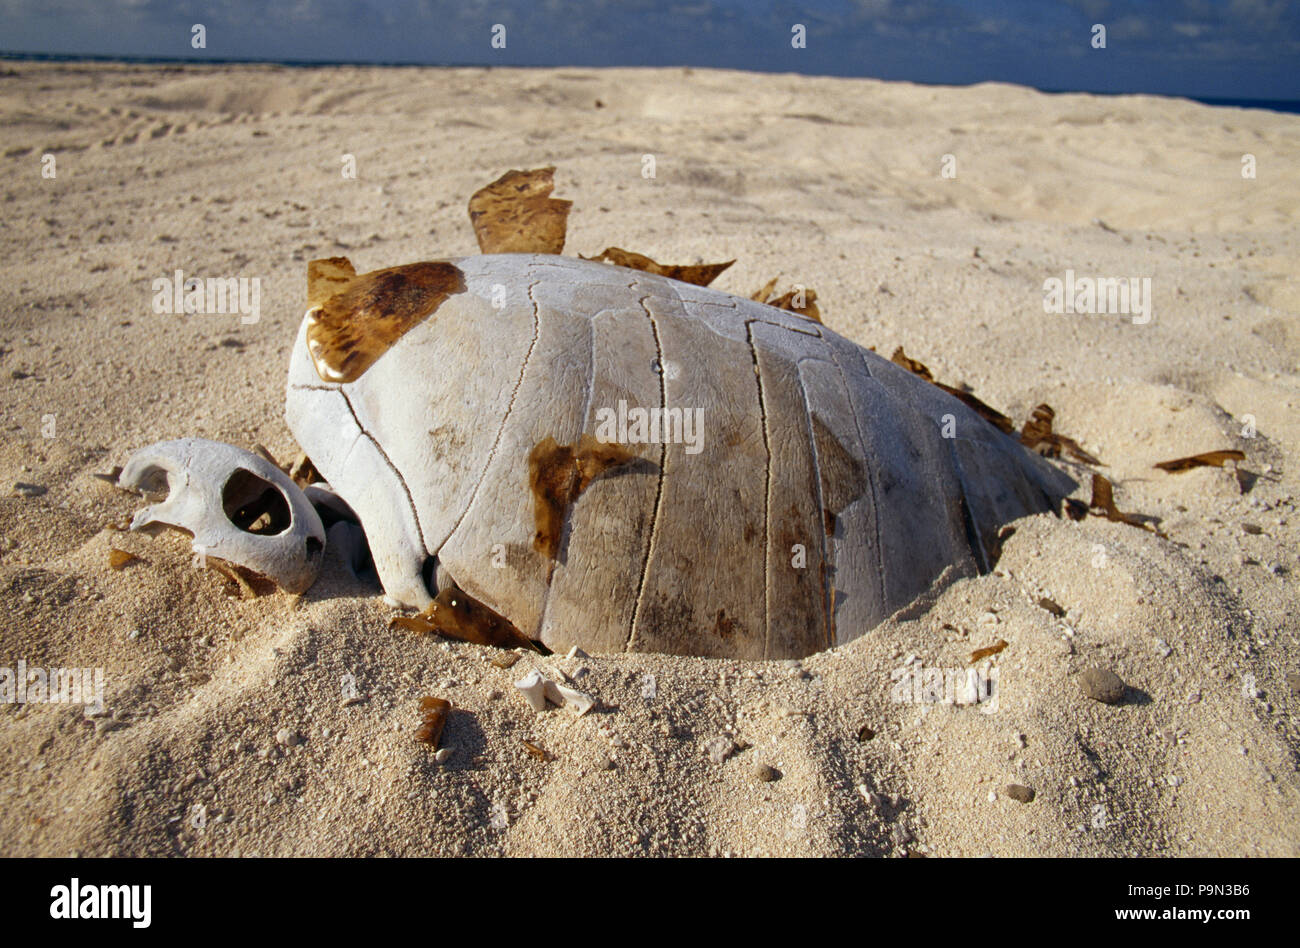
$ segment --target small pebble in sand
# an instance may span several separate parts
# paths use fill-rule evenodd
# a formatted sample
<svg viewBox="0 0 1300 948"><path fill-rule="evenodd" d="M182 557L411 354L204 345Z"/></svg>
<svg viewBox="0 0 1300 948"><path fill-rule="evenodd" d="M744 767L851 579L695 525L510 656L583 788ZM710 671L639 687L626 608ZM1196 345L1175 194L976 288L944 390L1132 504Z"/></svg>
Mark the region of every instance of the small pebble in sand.
<svg viewBox="0 0 1300 948"><path fill-rule="evenodd" d="M775 768L766 764L757 764L753 771L755 778L760 782L767 783L776 781L781 777L781 773Z"/></svg>
<svg viewBox="0 0 1300 948"><path fill-rule="evenodd" d="M25 497L36 497L47 493L47 488L41 485L22 482L15 482L13 490L18 494Z"/></svg>
<svg viewBox="0 0 1300 948"><path fill-rule="evenodd" d="M731 738L723 736L719 736L708 741L704 746L704 750L707 756L715 763L722 764L737 749Z"/></svg>
<svg viewBox="0 0 1300 948"><path fill-rule="evenodd" d="M1156 639L1154 643L1156 652L1162 657L1169 657L1172 653L1172 649L1163 639Z"/></svg>
<svg viewBox="0 0 1300 948"><path fill-rule="evenodd" d="M1005 792L1008 797L1018 802L1026 804L1032 802L1036 795L1036 791L1032 788L1018 784L1010 784L1005 787Z"/></svg>
<svg viewBox="0 0 1300 948"><path fill-rule="evenodd" d="M1047 597L1040 597L1037 601L1037 605L1044 609L1056 617L1060 618L1066 616L1066 610L1053 600Z"/></svg>
<svg viewBox="0 0 1300 948"><path fill-rule="evenodd" d="M1176 775L1171 775L1166 778L1166 780L1169 786L1177 788L1183 783L1182 778Z"/></svg>
<svg viewBox="0 0 1300 948"><path fill-rule="evenodd" d="M1123 698L1126 690L1126 686L1122 679L1111 670L1099 667L1092 667L1083 672L1079 677L1080 685L1085 695L1097 701L1108 704L1115 704Z"/></svg>
<svg viewBox="0 0 1300 948"><path fill-rule="evenodd" d="M437 763L442 764L446 763L451 757L454 752L452 748L440 748L434 756Z"/></svg>
<svg viewBox="0 0 1300 948"><path fill-rule="evenodd" d="M283 746L295 746L299 741L299 737L297 733L291 729L287 728L281 728L276 733L275 738L277 743Z"/></svg>

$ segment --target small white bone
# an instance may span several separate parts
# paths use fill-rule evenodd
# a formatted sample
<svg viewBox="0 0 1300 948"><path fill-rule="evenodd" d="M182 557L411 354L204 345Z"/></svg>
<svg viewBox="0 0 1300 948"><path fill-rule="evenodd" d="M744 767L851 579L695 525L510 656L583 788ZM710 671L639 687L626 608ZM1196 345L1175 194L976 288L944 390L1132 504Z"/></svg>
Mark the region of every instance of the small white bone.
<svg viewBox="0 0 1300 948"><path fill-rule="evenodd" d="M541 712L545 710L546 704L546 685L549 683L538 670L534 670L515 683L516 687L535 712Z"/></svg>
<svg viewBox="0 0 1300 948"><path fill-rule="evenodd" d="M516 687L536 712L544 711L548 700L557 706L567 706L575 709L578 717L584 715L595 707L596 701L592 696L557 683L545 676L540 670L534 669L516 683Z"/></svg>

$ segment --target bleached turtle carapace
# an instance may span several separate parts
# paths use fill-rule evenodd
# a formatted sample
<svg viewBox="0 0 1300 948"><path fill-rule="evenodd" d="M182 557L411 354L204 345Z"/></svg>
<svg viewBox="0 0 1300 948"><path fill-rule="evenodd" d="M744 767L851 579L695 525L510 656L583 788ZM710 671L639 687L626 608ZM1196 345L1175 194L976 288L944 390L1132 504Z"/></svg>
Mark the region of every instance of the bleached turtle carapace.
<svg viewBox="0 0 1300 948"><path fill-rule="evenodd" d="M312 263L308 306L291 359L287 395L288 426L323 478L359 517L386 594L403 605L423 609L450 587L554 650L578 645L590 652L633 650L746 658L798 657L854 639L944 579L988 570L1004 523L1053 508L1074 486L1071 479L988 424L961 401L812 320L761 303L645 272L549 254L490 254L356 274L344 257Z"/></svg>

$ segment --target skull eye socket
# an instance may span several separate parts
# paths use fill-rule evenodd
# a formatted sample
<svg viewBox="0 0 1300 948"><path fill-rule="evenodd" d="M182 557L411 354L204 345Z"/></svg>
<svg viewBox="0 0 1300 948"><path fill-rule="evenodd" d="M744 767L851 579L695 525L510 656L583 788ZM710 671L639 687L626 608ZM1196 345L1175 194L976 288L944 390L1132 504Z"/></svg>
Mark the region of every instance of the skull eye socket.
<svg viewBox="0 0 1300 948"><path fill-rule="evenodd" d="M278 535L288 529L292 522L292 515L287 500L275 485L242 468L237 468L226 481L222 491L223 508L226 516L240 530L258 535Z"/></svg>

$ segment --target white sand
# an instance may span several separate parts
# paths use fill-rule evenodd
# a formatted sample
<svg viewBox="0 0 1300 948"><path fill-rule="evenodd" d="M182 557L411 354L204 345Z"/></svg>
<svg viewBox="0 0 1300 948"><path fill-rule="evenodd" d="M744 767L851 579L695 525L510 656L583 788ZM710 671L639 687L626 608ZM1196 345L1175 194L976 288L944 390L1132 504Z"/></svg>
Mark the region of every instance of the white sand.
<svg viewBox="0 0 1300 948"><path fill-rule="evenodd" d="M1300 118L1147 97L1049 96L1004 84L951 89L869 81L673 70L150 68L14 63L0 82L3 168L0 499L0 665L102 666L110 715L94 724L69 705L0 705L0 854L903 854L963 855L1300 854L1296 672L1300 313ZM815 287L827 325L888 355L896 345L1020 421L1040 401L1057 409L1057 427L1106 461L1121 508L1161 517L1167 540L1122 524L1041 517L1021 522L994 574L957 583L931 605L799 666L626 655L586 658L580 684L605 705L585 718L531 712L510 686L533 661L499 670L487 650L389 631L384 603L335 559L301 602L280 593L246 602L225 597L214 574L192 569L184 537L115 533L139 502L92 477L151 442L190 434L295 454L283 417L283 384L310 258L347 253L360 270L477 251L464 209L468 194L508 169L557 165L557 196L574 200L567 253L621 246L670 263L739 258L716 286L746 295L773 276ZM892 702L890 673L914 655L927 668L964 668L971 651L1001 639L997 709ZM154 315L150 282L174 272L262 278L262 319ZM1153 321L1043 313L1042 283L1070 268L1083 275L1151 277ZM1224 469L1165 475L1153 462L1233 446L1261 478L1247 494ZM454 701L444 766L412 739L425 693ZM1094 663L1116 670L1131 687L1126 703L1109 707L1082 696L1077 674ZM701 748L724 733L752 746L717 764ZM114 545L145 558L119 573L106 565ZM1028 805L1005 795L1010 782L1036 790ZM368 700L342 705L346 674ZM341 178L342 154L356 155L358 179ZM17 481L49 489L32 498L7 489ZM1242 154L1256 156L1258 178L1241 178ZM1035 604L1043 595L1067 609L1062 620ZM957 178L940 178L942 155L956 156ZM57 178L40 177L44 153L56 155ZM755 779L759 762L782 772L775 783ZM520 740L541 744L554 759L534 760ZM642 178L642 155L655 155L657 178Z"/></svg>

